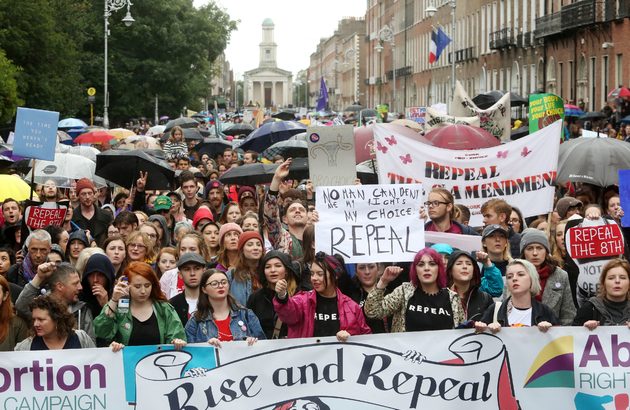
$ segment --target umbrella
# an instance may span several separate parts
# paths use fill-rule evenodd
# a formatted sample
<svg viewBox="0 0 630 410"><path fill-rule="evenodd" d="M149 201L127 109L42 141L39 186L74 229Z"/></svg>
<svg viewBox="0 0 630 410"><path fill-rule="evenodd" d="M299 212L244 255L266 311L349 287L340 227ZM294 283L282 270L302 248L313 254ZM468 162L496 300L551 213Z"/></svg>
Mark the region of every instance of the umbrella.
<svg viewBox="0 0 630 410"><path fill-rule="evenodd" d="M523 137L529 135L529 127L527 126L523 126L516 129L511 130L511 140L515 140Z"/></svg>
<svg viewBox="0 0 630 410"><path fill-rule="evenodd" d="M630 144L613 138L586 138L580 137L561 144L559 153L557 183L563 184L569 181L578 182L584 182L603 187L614 185L618 185L618 169L630 169Z"/></svg>
<svg viewBox="0 0 630 410"><path fill-rule="evenodd" d="M591 111L593 112L588 112L578 118L581 120L587 120L594 121L606 118L606 116L603 112L599 111Z"/></svg>
<svg viewBox="0 0 630 410"><path fill-rule="evenodd" d="M67 153L81 156L87 158L93 162L96 162L96 157L100 152L99 150L93 147L89 146L71 146L60 144L56 146L56 152L61 153Z"/></svg>
<svg viewBox="0 0 630 410"><path fill-rule="evenodd" d="M272 115L272 118L275 118L287 121L296 119L295 114L294 112L282 111Z"/></svg>
<svg viewBox="0 0 630 410"><path fill-rule="evenodd" d="M199 126L199 122L191 118L186 117L182 117L174 120L169 121L165 126L164 132L168 132L169 131L175 126L179 126L182 128L196 128Z"/></svg>
<svg viewBox="0 0 630 410"><path fill-rule="evenodd" d="M279 155L285 158L289 158L308 157L308 146L307 142L303 140L289 139L290 140L281 141L272 145L272 146L266 149L262 154L265 158L272 159L275 155Z"/></svg>
<svg viewBox="0 0 630 410"><path fill-rule="evenodd" d="M2 187L0 190L0 202L1 202L8 198L12 198L18 201L22 201L30 198L30 186L25 182L15 175L0 175L0 186Z"/></svg>
<svg viewBox="0 0 630 410"><path fill-rule="evenodd" d="M355 104L347 106L344 110L344 112L359 112L365 108L361 105Z"/></svg>
<svg viewBox="0 0 630 410"><path fill-rule="evenodd" d="M255 129L250 124L244 123L236 123L223 130L223 133L227 135L234 135L232 136L240 135L245 134L243 135L248 135Z"/></svg>
<svg viewBox="0 0 630 410"><path fill-rule="evenodd" d="M393 121L390 123L401 125L412 129L417 131L421 131L422 129L421 125L415 121L407 119L397 119Z"/></svg>
<svg viewBox="0 0 630 410"><path fill-rule="evenodd" d="M125 144L121 145L118 149L160 149L159 142L154 137L143 135L134 135L125 139Z"/></svg>
<svg viewBox="0 0 630 410"><path fill-rule="evenodd" d="M26 175L25 180L30 181L33 173L35 183L42 184L48 180L52 180L60 187L71 187L72 181L83 178L94 179L96 164L88 158L83 156L69 153L56 152L54 161L36 160L33 169Z"/></svg>
<svg viewBox="0 0 630 410"><path fill-rule="evenodd" d="M523 105L528 105L529 103L528 99L527 98L515 93L511 93L510 97L511 107L515 107Z"/></svg>
<svg viewBox="0 0 630 410"><path fill-rule="evenodd" d="M500 141L490 133L481 128L468 125L456 124L452 124L436 128L428 132L425 136L427 140L431 141L434 146L447 149L458 150L465 150L485 148L500 145Z"/></svg>
<svg viewBox="0 0 630 410"><path fill-rule="evenodd" d="M285 140L296 134L306 131L306 126L296 121L279 121L277 122L267 123L252 132L252 133L238 146L244 150L252 150L260 153L270 146L277 142Z"/></svg>
<svg viewBox="0 0 630 410"><path fill-rule="evenodd" d="M205 138L202 142L193 147L192 150L198 152L200 158L206 152L211 158L215 158L218 155L222 155L226 148L232 148L232 144L228 141L218 138Z"/></svg>
<svg viewBox="0 0 630 410"><path fill-rule="evenodd" d="M199 141L203 140L203 137L199 130L195 128L187 128L183 129L183 136L185 140L199 140Z"/></svg>
<svg viewBox="0 0 630 410"><path fill-rule="evenodd" d="M258 184L263 184L271 182L274 174L279 164L271 164L256 163L252 164L247 164L233 168L231 168L218 178L225 184L247 185L252 186ZM289 171L288 179L293 179L300 180L309 178L308 158L297 158L292 161Z"/></svg>
<svg viewBox="0 0 630 410"><path fill-rule="evenodd" d="M564 107L565 113L565 117L579 117L583 115L584 115L584 111L579 107L575 105L567 104L565 104Z"/></svg>
<svg viewBox="0 0 630 410"><path fill-rule="evenodd" d="M148 177L146 187L147 190L164 189L171 189L175 174L166 161L151 155L149 152L141 150L108 150L101 153L97 156L96 171L96 175L123 187L131 187L139 177L141 172L148 172Z"/></svg>
<svg viewBox="0 0 630 410"><path fill-rule="evenodd" d="M166 127L163 125L156 125L150 128L149 128L146 135L152 136L157 135L164 133L164 131Z"/></svg>
<svg viewBox="0 0 630 410"><path fill-rule="evenodd" d="M58 141L62 143L72 143L72 138L69 134L64 131L60 130L58 130L56 134L57 136Z"/></svg>
<svg viewBox="0 0 630 410"><path fill-rule="evenodd" d="M620 120L620 122L623 123L630 123L630 115L627 116Z"/></svg>
<svg viewBox="0 0 630 410"><path fill-rule="evenodd" d="M373 124L368 126L354 127L355 151L356 163L360 163L375 158L374 147L373 130L375 125ZM433 145L432 143L419 133L409 128L399 124L385 123L386 124L379 124L384 127L390 132L404 135L417 141L429 145Z"/></svg>
<svg viewBox="0 0 630 410"><path fill-rule="evenodd" d="M116 138L115 136L106 131L102 131L92 131L81 135L74 139L74 144L101 144L106 143Z"/></svg>
<svg viewBox="0 0 630 410"><path fill-rule="evenodd" d="M0 154L0 168L5 168L9 167L15 162L13 159L6 156Z"/></svg>
<svg viewBox="0 0 630 410"><path fill-rule="evenodd" d="M131 136L137 135L132 131L124 128L114 128L116 129L111 129L106 132L110 133L112 135L117 139L121 140Z"/></svg>
<svg viewBox="0 0 630 410"><path fill-rule="evenodd" d="M479 94L471 100L481 109L487 109L491 107L501 99L506 93L503 91L494 90L487 93ZM527 105L529 103L528 99L519 95L515 93L510 93L510 103L511 107L515 107L523 105Z"/></svg>
<svg viewBox="0 0 630 410"><path fill-rule="evenodd" d="M65 118L67 119L63 119L58 122L58 128L87 128L88 126L85 122L79 119L73 118Z"/></svg>
<svg viewBox="0 0 630 410"><path fill-rule="evenodd" d="M368 164L370 161L366 163L357 164L356 167L357 176L360 180L362 184L378 184L378 176L375 170Z"/></svg>
<svg viewBox="0 0 630 410"><path fill-rule="evenodd" d="M626 99L630 99L630 89L624 86L621 86L611 91L608 95L608 99L615 99L619 98Z"/></svg>

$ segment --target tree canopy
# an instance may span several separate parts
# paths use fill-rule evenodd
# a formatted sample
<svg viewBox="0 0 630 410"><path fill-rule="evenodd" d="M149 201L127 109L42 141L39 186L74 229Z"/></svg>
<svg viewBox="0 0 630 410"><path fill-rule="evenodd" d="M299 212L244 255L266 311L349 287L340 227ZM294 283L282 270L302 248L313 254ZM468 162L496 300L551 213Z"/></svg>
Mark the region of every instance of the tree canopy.
<svg viewBox="0 0 630 410"><path fill-rule="evenodd" d="M213 2L199 8L193 7L192 0L134 0L130 11L136 21L128 28L121 21L127 9L113 12L109 19L108 53L110 122L112 127L131 117L149 116L153 113L155 95L159 96L160 114L175 115L185 106L198 107L202 98L207 97L211 76L212 63L225 49L231 32L236 29L236 22ZM61 117L74 116L88 118L89 112L86 91L90 86L97 89L95 112L102 113L104 88L104 0L22 0L15 2L3 0L0 4L0 49L14 65L13 77L17 83L17 95L27 107L60 111ZM5 112L4 100L0 99L0 112ZM0 76L5 65L0 59ZM0 96L5 91L0 83Z"/></svg>

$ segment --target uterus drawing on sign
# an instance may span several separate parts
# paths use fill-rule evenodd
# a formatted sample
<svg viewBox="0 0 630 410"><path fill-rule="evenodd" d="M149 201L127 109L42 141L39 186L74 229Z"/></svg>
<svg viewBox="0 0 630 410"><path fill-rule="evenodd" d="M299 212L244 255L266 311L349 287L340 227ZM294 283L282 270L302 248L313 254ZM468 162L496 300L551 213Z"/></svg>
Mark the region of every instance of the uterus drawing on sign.
<svg viewBox="0 0 630 410"><path fill-rule="evenodd" d="M321 151L326 154L328 161L328 165L332 167L337 167L337 155L340 150L346 151L354 149L352 143L346 143L342 142L343 136L339 133L337 137L336 141L330 141L314 146L310 148L310 156L315 159L318 155L318 151Z"/></svg>

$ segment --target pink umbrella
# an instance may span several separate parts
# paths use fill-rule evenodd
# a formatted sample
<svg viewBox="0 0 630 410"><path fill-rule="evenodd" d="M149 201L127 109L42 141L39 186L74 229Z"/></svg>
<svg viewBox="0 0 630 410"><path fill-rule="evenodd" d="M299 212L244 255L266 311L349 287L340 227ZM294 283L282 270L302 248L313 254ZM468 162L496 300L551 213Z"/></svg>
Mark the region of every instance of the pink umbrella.
<svg viewBox="0 0 630 410"><path fill-rule="evenodd" d="M368 126L362 126L354 128L356 163L359 164L365 161L376 158L373 145L374 141L373 129L375 125L373 124ZM403 125L390 123L380 124L389 130L390 132L409 137L415 140L430 145L434 145L419 133Z"/></svg>
<svg viewBox="0 0 630 410"><path fill-rule="evenodd" d="M490 133L479 127L467 125L454 124L440 127L430 131L424 136L427 140L431 141L432 145L437 147L455 150L465 150L486 148L500 145L500 141Z"/></svg>

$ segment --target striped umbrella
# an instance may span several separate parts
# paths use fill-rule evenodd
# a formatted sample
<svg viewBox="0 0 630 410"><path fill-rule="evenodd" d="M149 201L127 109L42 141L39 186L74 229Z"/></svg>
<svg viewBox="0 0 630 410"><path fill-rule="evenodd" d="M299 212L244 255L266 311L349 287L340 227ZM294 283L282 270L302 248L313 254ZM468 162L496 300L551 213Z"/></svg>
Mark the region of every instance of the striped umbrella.
<svg viewBox="0 0 630 410"><path fill-rule="evenodd" d="M584 115L584 111L579 107L575 105L567 104L565 104L564 107L565 113L565 117L579 117L583 115Z"/></svg>

